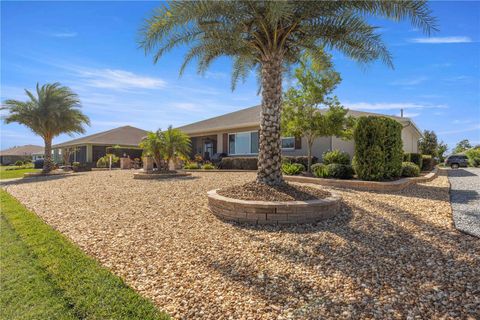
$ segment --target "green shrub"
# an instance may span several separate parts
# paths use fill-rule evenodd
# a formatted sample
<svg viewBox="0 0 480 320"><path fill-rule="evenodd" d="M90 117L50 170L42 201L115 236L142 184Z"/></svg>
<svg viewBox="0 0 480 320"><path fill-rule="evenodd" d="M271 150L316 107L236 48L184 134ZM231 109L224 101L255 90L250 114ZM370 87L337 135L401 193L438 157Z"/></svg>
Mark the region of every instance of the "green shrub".
<svg viewBox="0 0 480 320"><path fill-rule="evenodd" d="M326 172L328 177L339 179L350 179L353 177L354 173L353 167L350 165L349 165L333 163L331 164L326 165Z"/></svg>
<svg viewBox="0 0 480 320"><path fill-rule="evenodd" d="M403 126L397 121L390 118L386 118L385 124L386 128L386 134L384 142L385 163L384 170L384 179L392 179L401 176L402 169L403 149L403 143L401 135L402 130Z"/></svg>
<svg viewBox="0 0 480 320"><path fill-rule="evenodd" d="M183 168L185 169L192 170L199 169L200 167L198 163L194 162L187 162L184 166Z"/></svg>
<svg viewBox="0 0 480 320"><path fill-rule="evenodd" d="M311 170L314 175L315 176L319 178L324 178L328 177L328 173L326 167L326 165L322 163L317 163L313 165L312 164Z"/></svg>
<svg viewBox="0 0 480 320"><path fill-rule="evenodd" d="M23 166L24 164L24 162L20 160L18 160L15 162L15 166Z"/></svg>
<svg viewBox="0 0 480 320"><path fill-rule="evenodd" d="M387 117L377 116L362 116L357 119L357 123L354 130L355 154L352 162L356 173L359 178L365 180L381 180L394 178L400 176L401 172L402 158L403 154L402 149L401 131L402 127L400 123L393 119Z"/></svg>
<svg viewBox="0 0 480 320"><path fill-rule="evenodd" d="M225 169L246 170L257 170L258 161L258 157L223 157L218 167L221 169Z"/></svg>
<svg viewBox="0 0 480 320"><path fill-rule="evenodd" d="M477 148L473 148L466 151L465 153L469 159L469 165L476 167L480 166L480 149L478 146Z"/></svg>
<svg viewBox="0 0 480 320"><path fill-rule="evenodd" d="M410 162L410 153L404 153L403 156L403 162Z"/></svg>
<svg viewBox="0 0 480 320"><path fill-rule="evenodd" d="M417 164L416 164L412 162L403 162L402 165L402 176L405 177L414 177L419 176L420 172L420 169Z"/></svg>
<svg viewBox="0 0 480 320"><path fill-rule="evenodd" d="M308 166L308 157L306 156L282 156L282 163L299 163L303 165L306 169ZM312 157L312 165L318 162L318 158L313 156Z"/></svg>
<svg viewBox="0 0 480 320"><path fill-rule="evenodd" d="M297 175L305 171L305 166L299 163L283 163L281 167L282 172L286 175Z"/></svg>
<svg viewBox="0 0 480 320"><path fill-rule="evenodd" d="M422 156L420 153L409 153L409 158L408 162L410 162L414 163L420 168L422 168L423 163Z"/></svg>
<svg viewBox="0 0 480 320"><path fill-rule="evenodd" d="M336 150L329 151L324 153L322 157L323 162L325 165L332 164L339 164L350 165L350 155L347 153L336 149Z"/></svg>
<svg viewBox="0 0 480 320"><path fill-rule="evenodd" d="M206 163L200 167L202 168L200 169L209 170L216 169L216 167L211 163Z"/></svg>
<svg viewBox="0 0 480 320"><path fill-rule="evenodd" d="M431 171L435 167L436 163L435 159L430 155L422 155L422 171Z"/></svg>

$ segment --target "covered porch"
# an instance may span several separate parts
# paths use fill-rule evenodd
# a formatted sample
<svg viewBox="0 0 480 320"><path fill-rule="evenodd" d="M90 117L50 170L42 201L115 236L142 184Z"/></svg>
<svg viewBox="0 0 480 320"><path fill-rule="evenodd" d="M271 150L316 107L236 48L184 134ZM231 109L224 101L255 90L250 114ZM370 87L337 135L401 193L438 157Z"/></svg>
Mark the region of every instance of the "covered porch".
<svg viewBox="0 0 480 320"><path fill-rule="evenodd" d="M210 160L215 153L222 152L222 148L218 144L219 139L217 134L211 134L213 135L208 135L191 137L191 146L192 144L191 156L192 160L196 155L201 155L204 160Z"/></svg>

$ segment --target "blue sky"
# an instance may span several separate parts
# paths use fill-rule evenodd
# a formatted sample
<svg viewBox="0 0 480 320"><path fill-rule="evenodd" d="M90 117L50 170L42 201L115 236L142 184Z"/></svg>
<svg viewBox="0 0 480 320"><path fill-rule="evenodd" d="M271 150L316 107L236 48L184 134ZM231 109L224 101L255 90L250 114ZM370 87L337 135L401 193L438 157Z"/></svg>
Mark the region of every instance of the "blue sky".
<svg viewBox="0 0 480 320"><path fill-rule="evenodd" d="M186 48L175 49L154 65L151 58L138 48L139 30L144 20L159 3L154 2L1 2L1 99L25 99L23 88L33 89L36 83L59 82L70 87L80 95L84 111L93 123L86 131L93 133L124 125L131 125L150 130L181 125L251 106L259 103L257 81L253 75L233 93L230 89L231 60L223 58L215 62L204 77L197 75L193 64L180 79L178 73ZM390 114L399 114L402 107L420 128L433 130L451 147L461 139L467 138L473 143L480 143L480 2L430 2L434 13L439 21L440 31L428 38L406 22L396 23L385 20L374 20L394 57L395 70L390 69L378 62L364 67L336 52L332 52L336 69L341 73L343 80L335 93L347 108ZM1 124L1 149L29 143L42 144L41 140L26 128L15 124ZM55 144L72 138L68 135L54 139Z"/></svg>

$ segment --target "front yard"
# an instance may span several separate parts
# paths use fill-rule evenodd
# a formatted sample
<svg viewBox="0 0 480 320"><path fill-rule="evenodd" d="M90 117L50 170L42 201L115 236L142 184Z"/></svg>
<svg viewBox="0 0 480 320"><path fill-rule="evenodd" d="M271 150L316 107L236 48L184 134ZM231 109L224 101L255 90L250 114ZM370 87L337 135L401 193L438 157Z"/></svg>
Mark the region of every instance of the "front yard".
<svg viewBox="0 0 480 320"><path fill-rule="evenodd" d="M35 172L41 171L39 169L29 168L25 168L17 169L13 166L0 166L0 180L3 180L16 178L20 178L24 176L24 173ZM11 169L15 168L14 170Z"/></svg>
<svg viewBox="0 0 480 320"><path fill-rule="evenodd" d="M87 252L145 296L153 300L158 307L175 317L191 319L233 319L312 318L402 318L417 316L424 318L457 317L474 319L478 315L480 278L480 240L454 230L452 223L447 178L442 175L431 182L412 186L401 192L379 193L336 189L345 201L339 217L315 225L293 226L245 226L221 222L208 211L206 192L211 189L246 183L254 178L254 173L195 173L190 177L167 180L133 180L131 171L103 171L77 174L53 180L44 179L27 183L9 183L6 189L49 224L66 235Z"/></svg>

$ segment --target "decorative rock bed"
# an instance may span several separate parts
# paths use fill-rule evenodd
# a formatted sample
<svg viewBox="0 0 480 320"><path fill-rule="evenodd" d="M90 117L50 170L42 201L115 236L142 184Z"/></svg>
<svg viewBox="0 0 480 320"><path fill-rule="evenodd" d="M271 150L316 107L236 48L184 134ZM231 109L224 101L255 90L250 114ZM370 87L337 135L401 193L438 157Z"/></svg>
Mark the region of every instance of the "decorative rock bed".
<svg viewBox="0 0 480 320"><path fill-rule="evenodd" d="M166 179L178 177L182 177L191 176L191 173L184 172L166 173L151 173L141 172L137 172L135 173L134 174L134 179L147 179L145 180L152 179Z"/></svg>
<svg viewBox="0 0 480 320"><path fill-rule="evenodd" d="M229 221L244 222L254 224L295 224L312 223L335 216L340 210L341 197L337 195L332 194L326 198L314 200L298 201L262 201L242 200L226 197L218 194L216 189L208 192L208 207L212 213L221 219ZM308 185L311 187L317 187L314 185Z"/></svg>

